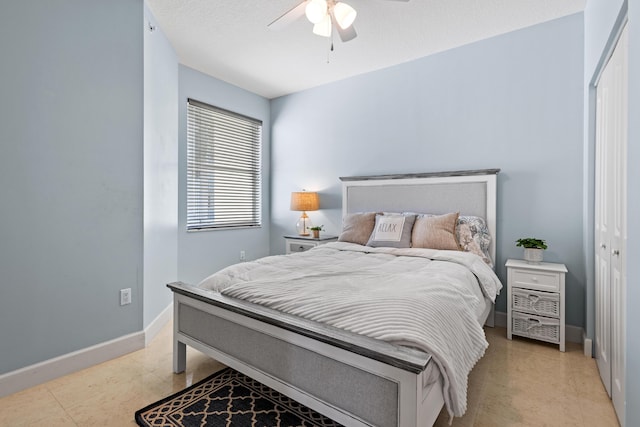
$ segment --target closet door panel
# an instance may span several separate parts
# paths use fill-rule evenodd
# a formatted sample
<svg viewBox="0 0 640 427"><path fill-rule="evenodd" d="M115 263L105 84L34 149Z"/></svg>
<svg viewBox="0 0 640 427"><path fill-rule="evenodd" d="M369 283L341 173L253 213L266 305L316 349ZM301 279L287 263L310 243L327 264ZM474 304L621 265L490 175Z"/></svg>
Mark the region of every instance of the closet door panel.
<svg viewBox="0 0 640 427"><path fill-rule="evenodd" d="M595 267L596 318L595 347L598 368L604 385L612 399L620 423L624 427L625 399L625 385L626 279L627 177L628 85L628 64L627 57L628 47L627 30L624 29L615 49L600 78L597 88L596 146Z"/></svg>
<svg viewBox="0 0 640 427"><path fill-rule="evenodd" d="M627 177L628 111L628 63L627 59L628 45L627 29L622 34L610 62L612 70L612 106L613 116L611 121L615 129L612 141L611 177L613 182L612 219L610 234L611 238L611 339L611 395L620 423L624 426L625 398L625 361L626 347L625 343L626 325L626 252L627 205L626 201L627 187Z"/></svg>
<svg viewBox="0 0 640 427"><path fill-rule="evenodd" d="M610 326L610 258L609 224L610 212L611 184L608 178L610 158L607 143L611 136L610 115L610 100L609 73L605 70L600 80L597 90L596 143L595 228L595 286L596 320L594 341L595 345L595 356L602 381L609 396L611 395Z"/></svg>

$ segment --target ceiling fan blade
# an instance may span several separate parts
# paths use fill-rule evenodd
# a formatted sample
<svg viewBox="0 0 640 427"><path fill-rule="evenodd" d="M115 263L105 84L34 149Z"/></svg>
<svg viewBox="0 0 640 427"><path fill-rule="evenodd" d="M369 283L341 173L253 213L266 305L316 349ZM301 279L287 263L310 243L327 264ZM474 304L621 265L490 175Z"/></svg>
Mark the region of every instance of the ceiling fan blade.
<svg viewBox="0 0 640 427"><path fill-rule="evenodd" d="M332 11L330 14L333 28L335 28L339 35L342 42L347 42L357 37L357 34L353 24L346 28L347 29L342 29L338 24Z"/></svg>
<svg viewBox="0 0 640 427"><path fill-rule="evenodd" d="M357 34L353 24L352 25L345 29L343 29L338 25L335 26L342 41L343 42L347 42L357 37Z"/></svg>
<svg viewBox="0 0 640 427"><path fill-rule="evenodd" d="M269 25L268 23L268 28L275 30L279 30L289 25L293 22L301 17L305 14L305 10L308 0L304 0L299 4L295 6L291 9L273 21Z"/></svg>

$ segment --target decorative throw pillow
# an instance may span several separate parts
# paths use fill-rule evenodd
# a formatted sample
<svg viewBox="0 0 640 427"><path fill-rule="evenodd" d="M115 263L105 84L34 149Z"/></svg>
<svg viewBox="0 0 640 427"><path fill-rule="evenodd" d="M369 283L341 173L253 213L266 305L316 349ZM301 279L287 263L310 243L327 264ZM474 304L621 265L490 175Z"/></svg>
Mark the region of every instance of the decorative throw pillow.
<svg viewBox="0 0 640 427"><path fill-rule="evenodd" d="M375 226L366 245L373 247L382 247L409 248L411 240L411 233L416 217L415 215L391 214L377 214L375 218Z"/></svg>
<svg viewBox="0 0 640 427"><path fill-rule="evenodd" d="M459 214L458 212L441 215L421 215L416 219L411 238L412 247L419 248L425 248L443 250L460 250L456 234L456 226Z"/></svg>
<svg viewBox="0 0 640 427"><path fill-rule="evenodd" d="M362 245L366 245L374 227L376 212L370 212L368 213L355 213L347 214L343 219L343 229L337 241L348 242Z"/></svg>
<svg viewBox="0 0 640 427"><path fill-rule="evenodd" d="M476 253L476 248L479 248L481 254L479 254L488 265L493 266L490 254L491 235L484 219L476 216L463 216L461 215L458 220L457 234L458 240L463 250ZM470 234L470 238L474 243L471 245L475 248L472 251L468 244L466 245L469 249L465 249L465 245L464 242L469 240L469 238L466 234L466 230L468 230Z"/></svg>
<svg viewBox="0 0 640 427"><path fill-rule="evenodd" d="M473 238L472 233L468 224L459 224L457 228L458 241L462 250L466 252L470 252L475 254L481 257L485 263L491 265L491 261L483 252L480 246Z"/></svg>

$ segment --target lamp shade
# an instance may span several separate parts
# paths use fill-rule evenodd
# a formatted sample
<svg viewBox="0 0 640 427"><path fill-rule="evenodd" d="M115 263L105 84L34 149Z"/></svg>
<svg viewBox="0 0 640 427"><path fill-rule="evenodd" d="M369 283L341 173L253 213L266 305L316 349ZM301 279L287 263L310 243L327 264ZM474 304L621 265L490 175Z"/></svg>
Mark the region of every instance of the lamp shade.
<svg viewBox="0 0 640 427"><path fill-rule="evenodd" d="M313 29L313 33L320 36L325 37L331 37L331 29L332 24L330 15L326 15L322 20L314 25Z"/></svg>
<svg viewBox="0 0 640 427"><path fill-rule="evenodd" d="M357 13L351 6L343 2L339 2L334 5L333 11L336 21L341 28L344 29L348 28L354 21L356 17Z"/></svg>
<svg viewBox="0 0 640 427"><path fill-rule="evenodd" d="M307 4L305 11L307 18L311 23L316 24L323 20L327 14L328 9L326 0L310 0Z"/></svg>
<svg viewBox="0 0 640 427"><path fill-rule="evenodd" d="M291 201L290 210L295 211L314 211L319 209L319 198L317 192L291 192Z"/></svg>

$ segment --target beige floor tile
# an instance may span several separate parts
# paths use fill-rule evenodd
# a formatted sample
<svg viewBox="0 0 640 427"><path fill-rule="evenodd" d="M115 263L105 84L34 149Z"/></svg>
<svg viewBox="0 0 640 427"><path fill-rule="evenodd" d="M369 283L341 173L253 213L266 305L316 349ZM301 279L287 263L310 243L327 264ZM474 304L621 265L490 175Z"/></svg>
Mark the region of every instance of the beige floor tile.
<svg viewBox="0 0 640 427"><path fill-rule="evenodd" d="M555 390L539 383L532 383L525 380L506 388L502 383L489 380L485 386L485 395L478 412L477 422L482 423L492 417L505 420L515 424L546 426L583 426L583 421L580 411L580 405L575 394L568 394L561 390Z"/></svg>
<svg viewBox="0 0 640 427"><path fill-rule="evenodd" d="M128 385L120 385L116 388L80 401L65 410L79 426L112 426L124 425L133 421L135 411L146 406L171 394L172 390L160 379L150 378L145 380L132 380Z"/></svg>
<svg viewBox="0 0 640 427"><path fill-rule="evenodd" d="M49 425L75 425L65 412L62 406L49 391L45 386L40 385L0 399L0 426L22 426L45 425L51 422Z"/></svg>
<svg viewBox="0 0 640 427"><path fill-rule="evenodd" d="M4 397L0 401L0 426L19 426L44 425L45 420L54 420L59 425L74 425L72 420L68 418L63 408L51 393L43 386L37 386L27 390Z"/></svg>
<svg viewBox="0 0 640 427"><path fill-rule="evenodd" d="M489 370L491 380L503 386L525 386L543 390L551 390L555 393L561 393L565 395L576 395L576 388L573 371L569 369L569 366L557 360L550 359L533 353L519 352L512 352L508 354L493 354Z"/></svg>
<svg viewBox="0 0 640 427"><path fill-rule="evenodd" d="M619 425L613 406L610 401L595 402L590 400L579 399L580 406L584 421L584 425L587 427L618 427Z"/></svg>
<svg viewBox="0 0 640 427"><path fill-rule="evenodd" d="M506 330L502 328L486 328L487 339L491 345L469 376L468 411L463 417L454 419L452 427L483 426L491 427L514 426L618 426L612 406L600 381L594 359L583 357L581 345L573 343L567 343L566 353L559 352L558 347L533 340L516 338L511 341L506 339ZM443 409L435 425L444 427L448 425L448 415Z"/></svg>
<svg viewBox="0 0 640 427"><path fill-rule="evenodd" d="M133 369L130 364L115 361L96 366L52 381L46 384L47 388L55 397L65 409L75 406L80 402L107 395L113 394L117 395L121 390L125 390L133 384L137 384L150 375Z"/></svg>
<svg viewBox="0 0 640 427"><path fill-rule="evenodd" d="M29 427L73 427L78 426L69 415L64 414L64 415L41 419L27 424ZM10 424L13 426L17 426L22 424Z"/></svg>
<svg viewBox="0 0 640 427"><path fill-rule="evenodd" d="M575 379L577 394L579 398L594 402L609 402L609 397L603 383L601 381L595 363L590 364L589 368L582 371L575 371L574 375Z"/></svg>

